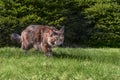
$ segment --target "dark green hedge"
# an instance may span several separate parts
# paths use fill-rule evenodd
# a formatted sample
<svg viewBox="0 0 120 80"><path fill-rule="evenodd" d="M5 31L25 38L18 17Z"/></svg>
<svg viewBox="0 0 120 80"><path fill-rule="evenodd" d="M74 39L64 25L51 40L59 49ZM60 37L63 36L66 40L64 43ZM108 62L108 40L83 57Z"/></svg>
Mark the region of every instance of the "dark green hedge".
<svg viewBox="0 0 120 80"><path fill-rule="evenodd" d="M110 47L120 47L120 1L118 0L0 0L0 46L8 46L13 45L11 41L10 40L10 34L14 32L20 34L22 30L26 27L31 24L36 24L51 25L57 27L55 28L60 28L63 24L65 27L65 41L64 45L69 46L75 45L80 46L100 47L105 47L103 46Z"/></svg>

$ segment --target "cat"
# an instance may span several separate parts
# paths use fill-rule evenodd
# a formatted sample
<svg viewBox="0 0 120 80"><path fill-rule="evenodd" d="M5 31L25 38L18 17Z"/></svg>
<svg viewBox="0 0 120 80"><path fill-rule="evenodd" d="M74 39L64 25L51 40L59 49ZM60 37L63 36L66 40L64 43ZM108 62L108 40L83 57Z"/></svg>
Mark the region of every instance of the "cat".
<svg viewBox="0 0 120 80"><path fill-rule="evenodd" d="M21 36L17 34L13 33L11 36L11 39L14 40L18 41L18 43L21 43L21 48L26 51L33 47L36 49L34 50L39 50L41 48L45 55L48 56L52 56L52 48L59 45L63 44L64 40L64 27L63 27L59 30L53 27L52 27L45 25L29 25L27 28L22 31Z"/></svg>

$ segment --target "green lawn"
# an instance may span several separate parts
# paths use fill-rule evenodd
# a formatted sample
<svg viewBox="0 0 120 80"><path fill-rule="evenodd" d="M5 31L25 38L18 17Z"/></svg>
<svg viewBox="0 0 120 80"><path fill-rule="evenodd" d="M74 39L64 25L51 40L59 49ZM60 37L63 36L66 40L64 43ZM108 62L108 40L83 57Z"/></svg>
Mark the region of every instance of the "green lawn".
<svg viewBox="0 0 120 80"><path fill-rule="evenodd" d="M120 80L120 49L118 48L55 48L53 49L53 53L54 53L52 58L45 57L42 52L39 51L39 52L34 51L34 49L30 50L26 55L20 48L14 48L6 47L4 48L0 48L0 80Z"/></svg>

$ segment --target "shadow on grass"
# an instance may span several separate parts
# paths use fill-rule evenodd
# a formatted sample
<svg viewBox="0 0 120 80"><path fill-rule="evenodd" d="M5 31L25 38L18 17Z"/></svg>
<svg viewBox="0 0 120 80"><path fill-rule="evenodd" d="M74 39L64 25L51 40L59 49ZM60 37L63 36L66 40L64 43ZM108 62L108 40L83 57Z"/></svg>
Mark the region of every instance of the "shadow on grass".
<svg viewBox="0 0 120 80"><path fill-rule="evenodd" d="M92 57L89 55L80 55L70 54L66 54L62 52L58 54L57 55L54 51L53 56L53 57L60 58L66 59L64 58L69 59L84 60L92 60Z"/></svg>
<svg viewBox="0 0 120 80"><path fill-rule="evenodd" d="M71 59L76 60L89 61L94 61L92 62L96 61L94 62L104 63L108 63L116 65L120 65L119 64L120 60L119 62L120 58L119 56L110 56L100 55L96 55L82 54L77 55L79 54L65 54L64 52L56 53L54 51L53 56L53 57L63 59Z"/></svg>

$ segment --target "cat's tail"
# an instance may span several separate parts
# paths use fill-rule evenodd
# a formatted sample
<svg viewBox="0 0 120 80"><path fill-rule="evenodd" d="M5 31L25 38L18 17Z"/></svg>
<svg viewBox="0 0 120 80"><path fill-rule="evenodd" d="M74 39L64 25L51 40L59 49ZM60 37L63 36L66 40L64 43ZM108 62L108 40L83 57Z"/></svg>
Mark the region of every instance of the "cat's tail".
<svg viewBox="0 0 120 80"><path fill-rule="evenodd" d="M15 43L16 43L20 44L21 42L21 36L19 34L13 33L12 33L10 37L11 37L11 40Z"/></svg>

